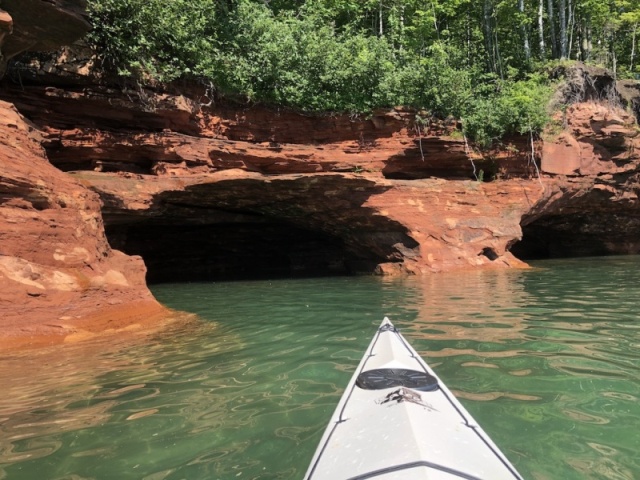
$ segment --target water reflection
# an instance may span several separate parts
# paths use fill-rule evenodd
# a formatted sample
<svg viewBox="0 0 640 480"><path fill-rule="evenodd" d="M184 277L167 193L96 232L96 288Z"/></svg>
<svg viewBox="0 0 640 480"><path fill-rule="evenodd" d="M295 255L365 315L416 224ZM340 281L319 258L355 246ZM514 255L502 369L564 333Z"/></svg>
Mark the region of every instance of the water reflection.
<svg viewBox="0 0 640 480"><path fill-rule="evenodd" d="M640 272L636 267L638 258L564 261L541 263L540 268L528 271L433 276L415 285L402 285L422 306L404 328L406 334L461 399L466 400L470 410L483 425L488 425L495 440L502 445L509 445L509 455L528 478L601 478L632 479L640 475L640 466L635 453L640 446L640 433L630 427L640 411L633 403L639 394L640 353L636 347L638 339L637 300L640 287ZM606 461L594 458L593 447L602 444L608 453ZM534 467L528 466L536 454L548 458Z"/></svg>
<svg viewBox="0 0 640 480"><path fill-rule="evenodd" d="M399 279L351 278L217 284L168 285L157 287L157 296L171 307L197 313L202 320L152 336L142 343L113 342L64 346L51 351L0 359L0 478L23 479L46 478L155 479L300 479L340 394L382 316L389 315L528 479L634 479L639 471L640 435L635 425L640 414L640 327L636 314L640 280L635 258L542 263L535 270L482 272Z"/></svg>

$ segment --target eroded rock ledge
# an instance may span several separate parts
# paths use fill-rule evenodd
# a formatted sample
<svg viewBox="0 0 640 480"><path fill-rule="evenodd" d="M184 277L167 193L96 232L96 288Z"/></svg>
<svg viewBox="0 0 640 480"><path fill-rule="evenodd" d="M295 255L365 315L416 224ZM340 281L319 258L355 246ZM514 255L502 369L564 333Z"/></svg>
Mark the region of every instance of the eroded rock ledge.
<svg viewBox="0 0 640 480"><path fill-rule="evenodd" d="M106 239L98 195L52 165L42 147L42 132L20 114L10 99L0 102L0 350L15 347L44 345L91 336L99 332L120 330L160 324L168 316L167 310L155 301L146 286L144 264L140 258L128 256L111 248ZM55 49L87 32L88 24L83 17L84 0L5 0L0 11L0 77L8 59L24 50Z"/></svg>
<svg viewBox="0 0 640 480"><path fill-rule="evenodd" d="M510 139L503 148L481 155L470 150L451 123L415 124L415 114L401 109L379 112L365 119L342 116L308 116L263 108L213 104L196 88L167 92L106 87L72 75L55 82L63 70L36 62L18 83L6 76L0 91L0 288L3 331L25 336L44 331L70 333L103 314L103 327L118 318L121 325L163 310L151 296L144 282L354 273L423 274L467 268L504 268L524 265L518 258L640 252L638 128L634 116L610 100L614 80L603 76L557 120L557 128L532 144L529 138ZM22 38L4 16L0 15L5 53L9 34ZM637 109L632 85L625 85L629 110ZM59 8L83 2L46 2ZM605 102L598 91L609 91Z"/></svg>
<svg viewBox="0 0 640 480"><path fill-rule="evenodd" d="M367 273L425 273L467 268L523 265L511 253L523 258L637 252L637 213L636 182L638 163L635 118L623 109L595 98L571 105L555 130L531 146L529 138L512 139L500 150L482 156L469 150L452 125L441 122L426 127L414 124L414 113L401 110L382 111L366 119L343 116L314 117L256 107L204 106L198 102L203 92L163 93L110 89L105 87L55 88L34 83L18 89L7 84L4 91L40 130L49 161L100 195L107 235L112 246L145 259L151 281L242 278L264 276ZM473 172L493 175L493 182L478 182Z"/></svg>
<svg viewBox="0 0 640 480"><path fill-rule="evenodd" d="M84 187L70 176L58 170L49 163L41 146L42 135L18 113L13 105L0 101L0 312L3 337L22 337L24 342L42 342L36 337L49 336L54 343L69 334L78 333L78 322L89 316L104 316L105 329L140 321L140 310L151 316L164 312L146 288L144 264L139 257L131 257L110 248L105 236L98 195Z"/></svg>
<svg viewBox="0 0 640 480"><path fill-rule="evenodd" d="M20 110L44 132L43 144L51 162L100 194L104 204L102 211L111 246L144 256L152 281L185 278L229 278L260 275L377 273L422 273L486 265L511 265L518 263L507 250L520 236L519 219L543 193L539 183L528 180L535 170L524 138L489 159L468 155L463 138L455 136L454 127L438 123L425 130L412 123L416 115L397 109L357 120L346 116L312 117L260 108L203 107L191 96L163 93L153 99L153 110L131 92L89 87L73 91L34 85L18 89L5 88ZM504 180L485 184L474 179L473 170L493 169Z"/></svg>

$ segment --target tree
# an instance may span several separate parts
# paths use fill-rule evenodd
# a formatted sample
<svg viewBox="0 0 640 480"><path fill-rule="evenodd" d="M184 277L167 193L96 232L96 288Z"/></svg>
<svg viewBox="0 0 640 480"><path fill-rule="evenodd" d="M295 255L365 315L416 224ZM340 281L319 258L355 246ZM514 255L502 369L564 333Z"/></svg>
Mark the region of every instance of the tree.
<svg viewBox="0 0 640 480"><path fill-rule="evenodd" d="M545 44L544 23L544 0L539 0L538 11L538 27L539 45L539 49L540 59L545 62L546 58Z"/></svg>
<svg viewBox="0 0 640 480"><path fill-rule="evenodd" d="M622 50L627 49L628 53L629 63L628 71L633 74L636 67L635 56L636 58L637 40L637 36L638 26L640 22L640 1L636 0L619 0L617 3L618 10L621 11L620 18L620 27L631 33L630 38L630 44L622 45Z"/></svg>
<svg viewBox="0 0 640 480"><path fill-rule="evenodd" d="M491 141L508 132L534 132L540 128L538 107L544 104L543 82L530 80L537 67L549 59L576 59L603 64L626 76L637 71L637 33L640 22L640 0L334 0L88 0L94 28L89 37L104 70L139 83L153 84L178 80L200 81L212 86L218 95L244 102L259 102L312 112L330 111L360 113L383 107L406 105L443 117L452 115L463 119L468 136ZM529 102L522 88L537 92Z"/></svg>
<svg viewBox="0 0 640 480"><path fill-rule="evenodd" d="M525 13L525 9L524 0L518 0L518 10L520 14L520 26L522 34L523 40L523 44L524 56L528 63L531 57L531 53L527 28L527 18Z"/></svg>

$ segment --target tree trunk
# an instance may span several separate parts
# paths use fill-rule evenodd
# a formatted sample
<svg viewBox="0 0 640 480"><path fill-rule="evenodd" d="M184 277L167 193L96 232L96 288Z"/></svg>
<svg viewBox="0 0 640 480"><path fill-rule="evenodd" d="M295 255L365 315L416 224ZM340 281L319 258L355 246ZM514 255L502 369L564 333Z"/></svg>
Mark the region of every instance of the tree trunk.
<svg viewBox="0 0 640 480"><path fill-rule="evenodd" d="M538 15L539 44L540 52L540 56L543 61L546 59L545 47L544 30L544 0L539 0Z"/></svg>
<svg viewBox="0 0 640 480"><path fill-rule="evenodd" d="M560 59L567 59L567 29L566 6L566 0L559 0L559 17L560 39Z"/></svg>
<svg viewBox="0 0 640 480"><path fill-rule="evenodd" d="M492 13L493 8L491 0L484 0L483 9L483 27L485 43L485 48L487 52L490 70L496 73L497 69L493 40Z"/></svg>
<svg viewBox="0 0 640 480"><path fill-rule="evenodd" d="M586 27L587 39L588 59L591 59L591 55L593 51L593 40L590 19L589 17L589 22L588 22Z"/></svg>
<svg viewBox="0 0 640 480"><path fill-rule="evenodd" d="M493 28L494 36L494 44L495 56L496 70L500 76L500 78L504 80L504 74L503 65L500 52L499 45L498 36L498 32L496 28Z"/></svg>
<svg viewBox="0 0 640 480"><path fill-rule="evenodd" d="M554 12L553 0L547 0L548 14L550 29L550 34L552 49L552 58L558 58L558 49L556 33L555 25Z"/></svg>
<svg viewBox="0 0 640 480"><path fill-rule="evenodd" d="M586 16L582 21L582 25L580 29L581 33L581 43L582 61L589 61L590 59L592 48L591 34L590 23L590 17Z"/></svg>
<svg viewBox="0 0 640 480"><path fill-rule="evenodd" d="M612 64L612 69L614 80L617 80L617 56L615 50L615 44L616 40L615 35L615 31L611 33L610 40L610 45Z"/></svg>
<svg viewBox="0 0 640 480"><path fill-rule="evenodd" d="M636 43L637 23L634 23L633 27L632 40L632 44L630 58L630 66L629 70L631 74L633 74L634 60L636 47Z"/></svg>
<svg viewBox="0 0 640 480"><path fill-rule="evenodd" d="M569 17L568 22L569 36L567 54L568 58L572 57L571 56L571 51L573 47L573 36L575 21L575 12L576 6L572 4L572 0L568 0L568 9ZM577 58L577 52L576 54L576 60Z"/></svg>
<svg viewBox="0 0 640 480"><path fill-rule="evenodd" d="M521 28L523 39L523 43L525 58L528 63L531 56L527 27L526 23L524 23L525 13L525 9L524 0L518 0L518 9L521 14L522 19Z"/></svg>
<svg viewBox="0 0 640 480"><path fill-rule="evenodd" d="M466 34L467 56L467 64L469 67L472 63L471 61L472 55L472 44L471 21L469 12L467 9L466 28Z"/></svg>
<svg viewBox="0 0 640 480"><path fill-rule="evenodd" d="M437 21L437 17L436 12L435 5L432 1L431 3L432 9L433 11L433 15L434 27L436 34L437 39L440 40L439 29Z"/></svg>

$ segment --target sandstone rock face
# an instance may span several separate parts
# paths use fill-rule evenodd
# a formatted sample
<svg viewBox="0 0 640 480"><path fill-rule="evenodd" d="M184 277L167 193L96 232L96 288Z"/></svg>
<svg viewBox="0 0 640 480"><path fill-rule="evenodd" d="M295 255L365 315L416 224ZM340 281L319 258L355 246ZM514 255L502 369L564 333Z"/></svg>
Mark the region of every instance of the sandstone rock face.
<svg viewBox="0 0 640 480"><path fill-rule="evenodd" d="M566 113L566 128L560 135L545 142L541 167L544 172L568 175L580 175L584 176L597 175L605 172L612 173L620 173L635 169L635 159L636 137L638 133L635 117L624 110L602 103L589 102L576 104L569 107Z"/></svg>
<svg viewBox="0 0 640 480"><path fill-rule="evenodd" d="M50 164L45 157L39 132L25 121L12 105L0 100L0 316L3 330L24 336L51 333L62 336L78 330L75 320L109 310L123 310L118 315L126 316L126 308L148 304L149 312L161 310L146 288L142 260L111 249L105 237L98 196Z"/></svg>
<svg viewBox="0 0 640 480"><path fill-rule="evenodd" d="M526 137L510 139L493 152L475 153L457 132L455 123L416 124L414 113L400 109L378 112L364 119L345 116L309 116L264 108L214 104L204 91L193 88L168 92L98 86L83 76L83 68L62 69L47 61L25 64L31 71L19 86L6 79L0 91L2 113L0 155L0 279L3 326L18 331L70 331L95 325L96 311L103 328L116 318L138 317L161 309L146 290L142 257L148 268L147 282L352 273L421 274L468 268L506 268L524 265L518 258L640 252L640 228L637 193L640 184L636 118L598 96L614 82L604 73L592 82L581 72L582 87L562 93L572 105L558 122L561 130L536 142ZM32 42L26 26L16 35L17 2L2 2L10 15L0 13L5 55L29 48L48 48L47 40ZM77 2L45 2L60 12ZM71 10L75 28L81 30L83 19Z"/></svg>
<svg viewBox="0 0 640 480"><path fill-rule="evenodd" d="M439 123L426 130L415 126L412 113L400 110L380 112L370 118L315 117L254 107L202 106L198 92L155 94L149 91L119 91L102 87L64 89L35 85L19 89L5 88L19 109L40 128L49 161L101 195L102 212L111 245L128 253L141 255L149 268L149 281L239 278L255 276L363 273L423 273L465 268L523 265L511 253L526 257L633 252L637 246L631 239L639 230L628 222L636 213L635 194L630 180L637 170L635 118L605 103L577 103L567 110L563 132L532 146L528 138L512 139L505 148L481 156L471 151L450 125ZM474 172L491 172L497 181L487 183L474 180ZM616 220L602 223L602 212L617 212ZM542 158L539 175L533 158ZM618 244L618 230L624 232L624 241Z"/></svg>
<svg viewBox="0 0 640 480"><path fill-rule="evenodd" d="M85 17L86 0L3 0L0 12L0 78L4 73L8 60L20 53L26 51L51 51L71 43L82 36L89 30L90 26Z"/></svg>
<svg viewBox="0 0 640 480"><path fill-rule="evenodd" d="M144 94L99 88L63 89L35 86L6 90L21 111L42 130L49 161L101 195L107 234L113 247L144 257L151 281L301 274L392 273L422 273L481 266L502 267L520 264L508 251L520 237L519 219L544 192L539 183L527 180L535 171L528 139L514 139L509 147L483 158L470 152L463 138L452 136L455 125L437 124L427 129L414 125L415 114L399 110L380 112L370 118L356 119L345 116L315 117L259 108L201 107L197 94ZM479 183L474 177L474 172L490 172L502 179L499 183Z"/></svg>
<svg viewBox="0 0 640 480"><path fill-rule="evenodd" d="M56 343L68 339L90 336L99 331L129 328L136 325L152 323L166 316L167 311L154 300L146 286L143 260L111 249L105 236L98 196L50 164L42 147L43 137L36 127L25 119L10 102L0 102L0 348ZM85 34L89 27L84 15L85 0L4 0L0 12L0 78L4 72L8 60L24 50L53 50Z"/></svg>
<svg viewBox="0 0 640 480"><path fill-rule="evenodd" d="M541 165L543 173L553 174L547 182L548 189L544 196L521 220L525 239L512 251L519 255L530 257L553 257L622 254L636 254L640 252L639 208L638 197L639 188L640 142L637 120L632 114L613 103L599 101L574 104L568 108L564 121L566 128L561 134L545 137ZM636 104L634 98L629 97L628 105Z"/></svg>
<svg viewBox="0 0 640 480"><path fill-rule="evenodd" d="M309 116L263 108L217 107L201 107L202 92L191 91L184 95L93 87L75 89L34 86L17 88L6 86L4 96L12 99L23 113L46 131L46 147L50 161L64 171L93 170L158 175L204 174L229 169L238 169L270 175L297 173L358 172L376 173L390 179L415 179L433 177L456 179L472 179L474 163L463 138L456 134L455 125L435 124L426 129L415 124L415 113L398 110L377 113L370 118L352 118L348 116ZM491 153L491 161L475 156L477 169L495 169L503 178L528 176L534 173L526 139L514 139L503 149ZM499 161L501 172L491 164Z"/></svg>

